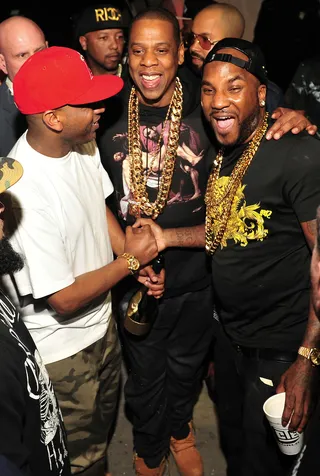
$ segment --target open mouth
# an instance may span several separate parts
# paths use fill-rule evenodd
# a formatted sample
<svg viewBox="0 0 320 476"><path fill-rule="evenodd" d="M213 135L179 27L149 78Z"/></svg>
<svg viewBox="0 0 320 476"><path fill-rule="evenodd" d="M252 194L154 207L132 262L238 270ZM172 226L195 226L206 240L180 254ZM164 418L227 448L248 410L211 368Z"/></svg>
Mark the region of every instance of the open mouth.
<svg viewBox="0 0 320 476"><path fill-rule="evenodd" d="M215 116L217 117L212 116L212 118L214 122L216 130L221 134L226 134L230 132L234 124L235 120L234 116L229 116L225 115L227 116Z"/></svg>
<svg viewBox="0 0 320 476"><path fill-rule="evenodd" d="M152 89L157 87L158 86L159 86L161 79L161 75L156 73L152 74L141 74L141 81L144 87L148 89Z"/></svg>

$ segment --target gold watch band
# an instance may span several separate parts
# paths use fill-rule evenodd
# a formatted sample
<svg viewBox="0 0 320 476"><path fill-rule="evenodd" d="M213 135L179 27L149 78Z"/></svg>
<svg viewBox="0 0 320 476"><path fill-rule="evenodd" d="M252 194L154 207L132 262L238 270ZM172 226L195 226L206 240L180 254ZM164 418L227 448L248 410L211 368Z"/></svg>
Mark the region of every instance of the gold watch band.
<svg viewBox="0 0 320 476"><path fill-rule="evenodd" d="M140 262L139 261L135 256L125 252L118 256L117 259L122 258L126 259L128 268L130 270L131 274L133 274L138 270L140 266Z"/></svg>
<svg viewBox="0 0 320 476"><path fill-rule="evenodd" d="M310 361L312 365L317 367L320 366L320 349L315 347L311 348L309 348L301 346L298 351L298 354L304 357Z"/></svg>
<svg viewBox="0 0 320 476"><path fill-rule="evenodd" d="M311 350L313 349L305 347L301 346L300 346L298 350L298 354L304 357L309 360L310 358Z"/></svg>

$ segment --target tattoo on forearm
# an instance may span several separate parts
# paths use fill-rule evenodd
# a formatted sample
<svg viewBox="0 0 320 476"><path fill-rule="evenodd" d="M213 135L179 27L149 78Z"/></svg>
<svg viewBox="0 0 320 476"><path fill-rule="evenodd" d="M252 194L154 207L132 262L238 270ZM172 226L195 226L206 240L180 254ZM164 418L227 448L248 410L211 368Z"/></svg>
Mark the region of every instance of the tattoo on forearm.
<svg viewBox="0 0 320 476"><path fill-rule="evenodd" d="M312 221L307 222L307 227L308 231L312 236L316 236L317 232L317 229L316 220L312 220Z"/></svg>
<svg viewBox="0 0 320 476"><path fill-rule="evenodd" d="M179 247L200 247L204 246L204 229L201 227L196 227L192 228L181 228L176 229L176 236L177 242Z"/></svg>

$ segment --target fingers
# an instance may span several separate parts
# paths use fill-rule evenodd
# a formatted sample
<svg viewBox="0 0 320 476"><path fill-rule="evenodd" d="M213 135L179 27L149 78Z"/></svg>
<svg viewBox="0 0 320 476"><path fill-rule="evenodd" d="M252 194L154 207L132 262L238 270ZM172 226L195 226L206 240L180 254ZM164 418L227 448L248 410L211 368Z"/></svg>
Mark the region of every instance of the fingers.
<svg viewBox="0 0 320 476"><path fill-rule="evenodd" d="M132 225L135 229L140 227L142 226L141 222L141 218L138 218L134 224Z"/></svg>
<svg viewBox="0 0 320 476"><path fill-rule="evenodd" d="M309 135L315 135L317 131L317 129L318 129L316 125L310 125L306 127L306 129Z"/></svg>
<svg viewBox="0 0 320 476"><path fill-rule="evenodd" d="M156 284L155 282L147 281L145 285L149 288L148 294L158 299L161 298L164 292L165 286L165 271L164 269L157 275L155 275L157 279L157 280Z"/></svg>
<svg viewBox="0 0 320 476"><path fill-rule="evenodd" d="M154 271L152 267L153 266L148 266L144 268L144 270L149 279L151 283L158 283L158 277L157 275Z"/></svg>
<svg viewBox="0 0 320 476"><path fill-rule="evenodd" d="M271 117L272 117L272 119L276 120L280 117L281 117L282 114L280 110L279 112L278 109L274 111Z"/></svg>
<svg viewBox="0 0 320 476"><path fill-rule="evenodd" d="M305 116L302 112L290 110L281 109L280 111L277 110L272 116L272 118L277 119L276 121L268 131L266 135L267 140L273 139L277 140L290 131L294 134L297 134L306 129L310 135L314 135L316 132L316 126L310 123L310 122Z"/></svg>
<svg viewBox="0 0 320 476"><path fill-rule="evenodd" d="M144 218L137 218L136 222L133 224L133 228L137 228L141 227L145 225L151 226L154 223L153 220Z"/></svg>
<svg viewBox="0 0 320 476"><path fill-rule="evenodd" d="M288 393L287 391L286 396L285 405L284 410L282 416L282 424L283 426L287 426L290 420L295 404L295 394L293 393Z"/></svg>
<svg viewBox="0 0 320 476"><path fill-rule="evenodd" d="M284 134L296 127L301 127L300 121L305 123L301 131L306 127L307 123L305 117L299 114L294 111L288 112L275 122L268 131L266 135L267 140L270 140L272 138L277 140L281 138Z"/></svg>
<svg viewBox="0 0 320 476"><path fill-rule="evenodd" d="M164 292L164 286L162 285L157 285L149 283L146 283L146 287L150 288L149 289L147 294L158 298L162 296Z"/></svg>
<svg viewBox="0 0 320 476"><path fill-rule="evenodd" d="M302 401L303 406L302 411L302 418L300 422L297 426L298 427L297 430L298 432L302 432L306 425L309 419L310 413L310 403L309 399L306 399L303 403Z"/></svg>

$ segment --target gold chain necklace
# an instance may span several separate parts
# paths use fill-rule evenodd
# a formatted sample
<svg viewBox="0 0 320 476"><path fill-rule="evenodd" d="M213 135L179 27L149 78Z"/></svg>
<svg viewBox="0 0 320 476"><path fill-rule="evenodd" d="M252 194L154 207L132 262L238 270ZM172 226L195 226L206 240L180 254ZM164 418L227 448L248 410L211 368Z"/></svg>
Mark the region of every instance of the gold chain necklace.
<svg viewBox="0 0 320 476"><path fill-rule="evenodd" d="M164 121L155 150L149 154L151 157L151 161L149 166L147 163L147 166L148 170L146 170L145 175L145 182L147 185L147 182L152 172L153 166L157 157L161 152L161 143L163 139L164 132L165 132L170 115L172 106L172 103L173 95ZM138 98L135 99L138 101ZM149 129L148 126L147 129ZM160 159L161 161L161 156Z"/></svg>
<svg viewBox="0 0 320 476"><path fill-rule="evenodd" d="M168 116L165 120L170 120L170 124L167 144L163 167L157 197L154 202L150 202L147 190L148 171L146 174L143 165L140 137L139 106L138 97L135 88L132 87L129 100L128 115L128 140L130 171L130 189L133 195L133 199L130 204L130 213L136 217L142 214L156 219L163 210L167 202L171 185L175 164L180 134L180 126L182 114L183 98L182 86L179 78L176 78L176 83L174 92L169 107ZM149 176L154 161L154 157L149 169ZM159 154L161 152L159 146Z"/></svg>
<svg viewBox="0 0 320 476"><path fill-rule="evenodd" d="M264 117L262 125L258 129L239 159L233 169L227 186L223 193L217 186L223 159L224 148L220 150L214 162L215 166L212 171L209 178L205 197L206 209L205 231L206 239L206 250L209 254L213 254L221 242L225 233L233 202L237 191L248 168L251 163L266 132L268 127L268 112ZM214 224L218 226L218 231L214 233Z"/></svg>

